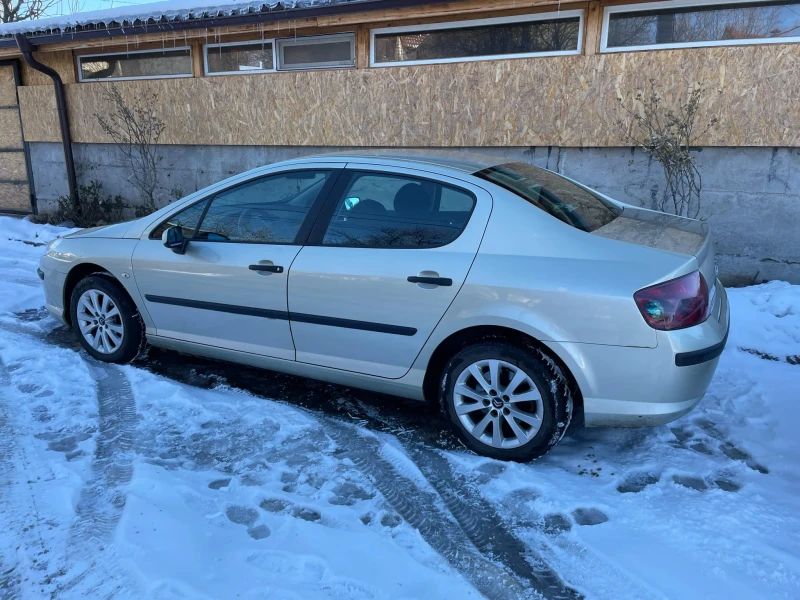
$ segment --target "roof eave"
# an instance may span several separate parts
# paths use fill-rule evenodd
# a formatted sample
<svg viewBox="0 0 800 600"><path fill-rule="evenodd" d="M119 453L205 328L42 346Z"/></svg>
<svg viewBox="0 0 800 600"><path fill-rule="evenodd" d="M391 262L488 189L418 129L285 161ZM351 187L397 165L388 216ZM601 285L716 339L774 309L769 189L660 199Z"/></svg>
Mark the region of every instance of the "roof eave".
<svg viewBox="0 0 800 600"><path fill-rule="evenodd" d="M311 18L323 16L331 16L389 9L406 8L450 2L451 0L368 0L361 2L351 2L306 8L280 9L236 15L156 22L148 24L91 29L54 33L38 32L24 34L34 46L73 41L77 42L94 39L104 39L163 32L171 32L232 26L301 18ZM13 37L0 39L0 48L17 47Z"/></svg>

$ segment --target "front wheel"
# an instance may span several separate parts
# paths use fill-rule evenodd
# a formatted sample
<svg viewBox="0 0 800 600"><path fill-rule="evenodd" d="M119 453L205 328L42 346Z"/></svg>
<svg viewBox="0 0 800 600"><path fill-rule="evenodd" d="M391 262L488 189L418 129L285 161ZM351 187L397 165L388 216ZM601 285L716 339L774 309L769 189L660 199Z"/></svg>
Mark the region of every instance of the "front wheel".
<svg viewBox="0 0 800 600"><path fill-rule="evenodd" d="M572 411L572 399L567 381L561 370L550 358L534 347L521 347L506 343L486 342L466 347L450 360L443 374L441 402L443 410L453 430L467 447L479 454L502 460L526 461L541 457L560 441L568 427Z"/></svg>
<svg viewBox="0 0 800 600"><path fill-rule="evenodd" d="M122 286L110 276L102 275L91 275L80 281L73 291L70 305L72 325L86 351L94 358L105 362L118 363L126 363L134 359L139 353L144 344L144 327L136 307Z"/></svg>

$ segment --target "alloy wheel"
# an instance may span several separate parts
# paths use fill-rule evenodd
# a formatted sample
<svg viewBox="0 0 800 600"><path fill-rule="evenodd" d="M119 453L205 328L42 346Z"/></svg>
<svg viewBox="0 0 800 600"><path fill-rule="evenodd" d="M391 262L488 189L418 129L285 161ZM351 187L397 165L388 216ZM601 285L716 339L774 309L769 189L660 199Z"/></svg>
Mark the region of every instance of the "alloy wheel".
<svg viewBox="0 0 800 600"><path fill-rule="evenodd" d="M103 354L111 354L119 349L124 339L124 327L121 314L113 299L107 294L99 290L91 289L83 293L78 300L77 315L78 323L81 333L91 347Z"/></svg>
<svg viewBox="0 0 800 600"><path fill-rule="evenodd" d="M456 380L453 393L455 412L464 428L477 440L492 447L502 449L516 448L531 441L541 428L543 412L543 401L538 389L530 376L517 366L505 361L494 359L485 359L473 363L463 370Z"/></svg>

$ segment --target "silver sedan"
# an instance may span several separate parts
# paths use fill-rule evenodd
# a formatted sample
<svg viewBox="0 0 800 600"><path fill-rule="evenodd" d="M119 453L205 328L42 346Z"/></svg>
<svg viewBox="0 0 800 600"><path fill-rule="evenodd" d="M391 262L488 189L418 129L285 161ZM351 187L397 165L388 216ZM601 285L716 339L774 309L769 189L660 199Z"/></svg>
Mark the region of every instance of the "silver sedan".
<svg viewBox="0 0 800 600"><path fill-rule="evenodd" d="M573 426L653 426L678 418L699 402L709 386L727 337L729 318L726 292L717 279L713 245L707 224L622 204L567 178L527 164L477 154L398 151L331 155L299 159L259 168L206 188L139 220L79 232L51 242L40 266L49 311L75 330L87 352L99 360L121 363L134 359L147 342L157 346L439 404L452 429L470 449L498 459L528 460L544 455Z"/></svg>

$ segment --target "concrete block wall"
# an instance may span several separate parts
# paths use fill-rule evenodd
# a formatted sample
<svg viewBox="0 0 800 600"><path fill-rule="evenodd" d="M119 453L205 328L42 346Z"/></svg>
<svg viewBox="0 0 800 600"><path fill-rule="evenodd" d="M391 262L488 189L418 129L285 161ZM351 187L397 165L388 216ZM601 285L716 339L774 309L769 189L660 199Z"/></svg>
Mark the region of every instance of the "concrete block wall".
<svg viewBox="0 0 800 600"><path fill-rule="evenodd" d="M702 216L710 222L715 234L721 278L728 284L743 285L766 280L781 279L800 284L800 149L759 147L730 148L708 147L697 150L696 161L703 179ZM652 208L664 192L665 183L662 168L634 148L484 147L459 149L485 153L527 162L562 173L623 202ZM300 156L342 150L343 148L303 146L195 146L165 145L161 148L160 176L160 197L163 203L255 167ZM104 144L76 144L74 150L80 182L85 184L94 179L103 183L105 193L122 195L129 202L135 202L137 193L131 182L131 171L115 146ZM61 145L53 143L30 143L35 188L40 211L52 210L58 197L67 194Z"/></svg>

